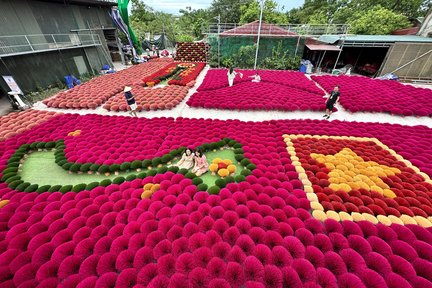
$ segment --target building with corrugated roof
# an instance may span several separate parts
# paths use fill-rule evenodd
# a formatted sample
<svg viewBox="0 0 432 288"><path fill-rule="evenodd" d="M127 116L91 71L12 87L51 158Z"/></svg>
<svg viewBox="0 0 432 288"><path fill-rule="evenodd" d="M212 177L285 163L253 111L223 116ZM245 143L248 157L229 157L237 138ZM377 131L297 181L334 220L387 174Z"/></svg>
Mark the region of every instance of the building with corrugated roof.
<svg viewBox="0 0 432 288"><path fill-rule="evenodd" d="M1 0L0 8L0 94L6 94L9 90L1 75L12 75L18 84L25 92L47 87L59 82L64 82L64 76L72 74L78 77L83 74L90 74L100 70L103 64L112 64L108 46L115 46L117 42L117 31L109 14L113 6L117 6L117 1L91 0Z"/></svg>

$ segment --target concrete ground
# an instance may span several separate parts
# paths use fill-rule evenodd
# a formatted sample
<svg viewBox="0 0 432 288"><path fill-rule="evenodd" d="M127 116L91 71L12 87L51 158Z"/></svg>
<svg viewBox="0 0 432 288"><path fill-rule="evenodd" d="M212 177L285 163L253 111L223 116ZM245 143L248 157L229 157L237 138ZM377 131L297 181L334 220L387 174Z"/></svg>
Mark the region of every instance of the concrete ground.
<svg viewBox="0 0 432 288"><path fill-rule="evenodd" d="M189 92L184 100L177 106L171 110L143 111L138 113L138 117L152 118L155 117L167 117L204 118L225 120L230 119L238 119L244 121L258 121L291 119L305 119L322 120L323 112L305 111L295 111L291 112L277 111L241 111L195 108L189 107L186 103L189 98L202 83L209 67L206 67L202 72L197 79L196 84ZM422 125L432 128L432 118L428 117L409 117L395 116L384 113L370 113L366 112L352 113L348 112L339 105L337 107L339 111L333 114L329 121L338 120L343 121L372 122L396 124L411 126ZM40 102L35 104L34 109L62 112L65 113L90 114L113 115L131 116L126 112L113 112L103 109L102 106L94 110L70 110L49 108Z"/></svg>
<svg viewBox="0 0 432 288"><path fill-rule="evenodd" d="M2 97L0 97L0 116L6 115L11 112L15 110L12 109L12 107L6 96Z"/></svg>

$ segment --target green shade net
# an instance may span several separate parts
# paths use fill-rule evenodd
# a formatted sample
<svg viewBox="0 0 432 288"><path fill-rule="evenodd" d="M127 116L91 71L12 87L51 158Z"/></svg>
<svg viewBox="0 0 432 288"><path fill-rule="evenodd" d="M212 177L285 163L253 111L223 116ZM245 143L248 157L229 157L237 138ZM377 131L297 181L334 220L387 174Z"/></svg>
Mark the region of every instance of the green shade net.
<svg viewBox="0 0 432 288"><path fill-rule="evenodd" d="M128 10L129 0L118 0L118 9L123 21L128 28L128 32L131 39L138 54L142 54L142 49L140 44L135 34L130 26L129 21L128 14Z"/></svg>

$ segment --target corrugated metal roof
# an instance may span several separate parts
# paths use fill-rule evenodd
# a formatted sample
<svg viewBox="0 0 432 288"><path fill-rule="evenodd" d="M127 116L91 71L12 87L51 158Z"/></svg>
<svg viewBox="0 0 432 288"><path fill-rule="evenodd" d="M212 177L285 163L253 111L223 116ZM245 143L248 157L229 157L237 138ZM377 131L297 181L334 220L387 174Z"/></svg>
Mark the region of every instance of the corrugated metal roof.
<svg viewBox="0 0 432 288"><path fill-rule="evenodd" d="M336 46L325 44L306 44L306 47L313 51L341 51L339 50L341 49Z"/></svg>
<svg viewBox="0 0 432 288"><path fill-rule="evenodd" d="M258 20L232 29L223 32L219 36L233 36L250 35L254 36L258 34L259 22ZM293 36L297 35L297 34L284 29L277 25L273 24L269 24L263 21L262 22L260 33L262 36L281 37L286 37Z"/></svg>
<svg viewBox="0 0 432 288"><path fill-rule="evenodd" d="M345 40L345 42L373 42L377 43L390 42L413 42L428 43L432 43L432 38L423 37L419 36L411 35L357 35L348 35ZM319 37L319 41L327 43L333 44L342 39L337 35L323 35Z"/></svg>
<svg viewBox="0 0 432 288"><path fill-rule="evenodd" d="M307 38L305 43L306 47L310 49L310 50L319 51L340 51L340 49L338 46L332 45L327 44L319 41L313 38Z"/></svg>

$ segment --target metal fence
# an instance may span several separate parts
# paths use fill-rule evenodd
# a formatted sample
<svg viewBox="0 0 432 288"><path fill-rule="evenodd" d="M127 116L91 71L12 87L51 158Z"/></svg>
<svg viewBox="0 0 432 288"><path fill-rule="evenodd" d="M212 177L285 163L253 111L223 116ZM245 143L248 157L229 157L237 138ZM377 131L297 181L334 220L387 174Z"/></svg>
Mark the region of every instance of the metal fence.
<svg viewBox="0 0 432 288"><path fill-rule="evenodd" d="M75 33L69 34L46 34L24 35L0 36L0 57L11 56L30 53L54 50L65 49L76 47L101 45L101 40L98 34L90 33L85 34Z"/></svg>
<svg viewBox="0 0 432 288"><path fill-rule="evenodd" d="M278 35L284 30L290 33L294 36L300 35L305 36L336 35L346 35L349 29L349 25L345 24L325 24L321 25L307 24L281 24L283 25L275 24L266 24L266 29L261 31L261 36L272 35ZM257 27L258 24L252 25L256 23L243 24L233 23L212 23L202 29L203 34L217 34L222 33L226 31L238 28L241 34L250 35L256 35L258 30Z"/></svg>

